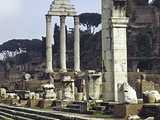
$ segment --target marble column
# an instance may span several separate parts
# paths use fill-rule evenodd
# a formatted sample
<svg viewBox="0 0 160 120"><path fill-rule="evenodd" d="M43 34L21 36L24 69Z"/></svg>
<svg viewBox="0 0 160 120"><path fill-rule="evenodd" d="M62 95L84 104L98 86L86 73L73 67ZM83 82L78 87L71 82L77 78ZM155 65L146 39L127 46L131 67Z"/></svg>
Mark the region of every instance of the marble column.
<svg viewBox="0 0 160 120"><path fill-rule="evenodd" d="M74 18L74 71L76 72L80 72L80 37L79 22L79 18L80 17L76 16Z"/></svg>
<svg viewBox="0 0 160 120"><path fill-rule="evenodd" d="M113 78L113 64L112 60L113 62L112 51L112 44L111 27L111 21L112 5L112 0L102 0L102 59L103 67L102 65L103 71L102 69L103 73L103 79L104 77L103 84L103 93L102 91L103 96L103 100L106 102L110 101L114 101L114 95L113 91L114 87Z"/></svg>
<svg viewBox="0 0 160 120"><path fill-rule="evenodd" d="M46 15L46 72L48 73L52 73L53 72L52 63L52 45L53 35L52 28L53 30L52 23L52 16L48 15Z"/></svg>
<svg viewBox="0 0 160 120"><path fill-rule="evenodd" d="M67 72L66 65L66 38L65 23L65 18L67 17L63 16L60 16L60 65L61 69L60 67L61 70L59 71L63 72Z"/></svg>
<svg viewBox="0 0 160 120"><path fill-rule="evenodd" d="M120 89L123 84L127 82L127 32L126 30L128 22L128 18L126 16L126 8L127 0L113 0L115 1L109 0L102 0L102 50L103 70L104 80L103 89L103 98L105 102L110 101L121 102L120 99L121 98Z"/></svg>

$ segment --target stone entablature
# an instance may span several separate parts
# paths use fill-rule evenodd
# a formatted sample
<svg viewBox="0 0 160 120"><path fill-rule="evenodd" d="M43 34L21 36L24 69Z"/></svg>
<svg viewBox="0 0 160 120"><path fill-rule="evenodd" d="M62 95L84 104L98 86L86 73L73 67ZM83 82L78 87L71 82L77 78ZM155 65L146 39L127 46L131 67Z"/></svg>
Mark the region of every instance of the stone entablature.
<svg viewBox="0 0 160 120"><path fill-rule="evenodd" d="M70 5L70 0L54 0L50 6L50 11L49 9L48 15L57 16L76 16L77 14L75 9L73 5L71 3Z"/></svg>

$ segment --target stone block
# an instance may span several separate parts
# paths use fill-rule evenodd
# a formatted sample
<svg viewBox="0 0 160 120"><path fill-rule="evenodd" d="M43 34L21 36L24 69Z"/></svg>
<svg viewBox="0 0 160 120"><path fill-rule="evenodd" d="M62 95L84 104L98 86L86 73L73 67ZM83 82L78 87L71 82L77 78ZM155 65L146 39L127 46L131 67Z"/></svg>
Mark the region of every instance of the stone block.
<svg viewBox="0 0 160 120"><path fill-rule="evenodd" d="M141 90L142 93L148 91L155 90L154 83L151 81L142 80L141 87L142 92Z"/></svg>
<svg viewBox="0 0 160 120"><path fill-rule="evenodd" d="M75 97L76 99L76 101L82 101L84 97L84 96L83 92L78 92Z"/></svg>
<svg viewBox="0 0 160 120"><path fill-rule="evenodd" d="M59 111L62 110L65 105L64 105L63 101L59 100L55 100L54 102L53 100L52 107L53 105L53 110Z"/></svg>
<svg viewBox="0 0 160 120"><path fill-rule="evenodd" d="M39 99L38 106L38 107L43 108L51 108L53 103L53 100L47 99L41 99L40 101Z"/></svg>
<svg viewBox="0 0 160 120"><path fill-rule="evenodd" d="M115 117L118 118L125 118L125 120L128 116L133 115L138 115L142 109L143 105L141 104L118 104L114 106L113 111Z"/></svg>
<svg viewBox="0 0 160 120"><path fill-rule="evenodd" d="M74 102L70 103L64 108L63 109L64 111L69 112L83 113L87 113L89 110L89 103L82 101L78 101L80 102Z"/></svg>
<svg viewBox="0 0 160 120"><path fill-rule="evenodd" d="M32 107L37 107L39 102L39 100L33 100L29 99L27 102L26 106L29 107L34 108Z"/></svg>
<svg viewBox="0 0 160 120"><path fill-rule="evenodd" d="M104 82L103 85L103 89L102 87L103 91L103 94L102 92L103 98L103 99L105 102L112 101L114 100L114 96L113 89L114 89L113 82Z"/></svg>
<svg viewBox="0 0 160 120"><path fill-rule="evenodd" d="M9 105L15 105L19 104L19 100L15 99L4 99L0 101L2 102L0 103L3 103Z"/></svg>

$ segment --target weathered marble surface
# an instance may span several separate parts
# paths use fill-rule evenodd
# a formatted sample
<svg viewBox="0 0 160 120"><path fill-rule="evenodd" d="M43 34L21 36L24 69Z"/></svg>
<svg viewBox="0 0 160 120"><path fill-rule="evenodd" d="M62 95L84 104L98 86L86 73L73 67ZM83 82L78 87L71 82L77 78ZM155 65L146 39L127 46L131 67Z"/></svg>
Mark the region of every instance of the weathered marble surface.
<svg viewBox="0 0 160 120"><path fill-rule="evenodd" d="M56 97L55 88L54 84L44 84L46 85L42 85L42 86L44 93L43 95L44 99L54 99L55 101Z"/></svg>
<svg viewBox="0 0 160 120"><path fill-rule="evenodd" d="M103 89L104 87L103 95L104 101L118 101L118 96L119 90L118 86L122 85L125 82L127 82L127 37L126 30L128 22L128 19L125 14L126 12L125 7L125 1L114 1L113 4L111 0L102 0L102 58L103 62L104 80L104 84Z"/></svg>
<svg viewBox="0 0 160 120"><path fill-rule="evenodd" d="M79 22L79 18L74 7L71 3L70 0L53 0L53 1L50 6L50 8L46 16L46 72L49 73L53 73L52 62L52 43L53 39L52 26L52 16L56 16L60 17L60 72L67 72L66 63L66 38L65 21L66 17L70 16L73 17L74 17L74 71L76 72L80 72L80 37Z"/></svg>
<svg viewBox="0 0 160 120"><path fill-rule="evenodd" d="M70 77L72 76L63 76L62 81L63 86L62 90L63 88L62 93L62 99L68 101L74 101L75 99L75 93L74 88L75 90L74 80Z"/></svg>
<svg viewBox="0 0 160 120"><path fill-rule="evenodd" d="M67 71L66 66L66 34L65 25L65 21L66 17L64 16L60 16L60 65L61 69L60 67L61 71L62 72L66 72Z"/></svg>
<svg viewBox="0 0 160 120"><path fill-rule="evenodd" d="M48 73L52 73L53 72L52 63L52 49L53 35L52 28L53 30L52 25L52 17L49 15L47 15L46 18L46 72Z"/></svg>
<svg viewBox="0 0 160 120"><path fill-rule="evenodd" d="M89 97L94 100L99 100L102 93L101 87L102 85L102 73L96 73L92 74L89 74L88 84L86 85L88 94Z"/></svg>
<svg viewBox="0 0 160 120"><path fill-rule="evenodd" d="M79 29L80 25L79 18L80 17L76 16L74 18L74 71L79 72L80 72L80 27Z"/></svg>
<svg viewBox="0 0 160 120"><path fill-rule="evenodd" d="M51 5L50 8L49 12L48 13L49 15L56 16L75 16L76 14L75 8L74 7L71 3L70 0L54 0Z"/></svg>

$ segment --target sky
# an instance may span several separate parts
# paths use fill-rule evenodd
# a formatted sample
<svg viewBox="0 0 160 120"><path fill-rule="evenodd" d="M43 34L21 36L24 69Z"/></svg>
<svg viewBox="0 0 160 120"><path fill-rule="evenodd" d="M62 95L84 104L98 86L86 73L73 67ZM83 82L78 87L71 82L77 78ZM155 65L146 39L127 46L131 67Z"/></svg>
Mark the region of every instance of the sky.
<svg viewBox="0 0 160 120"><path fill-rule="evenodd" d="M1 1L0 8L0 44L1 44L6 41L13 39L41 39L42 36L45 36L45 15L49 9L50 3L51 5L52 0L0 0ZM78 13L89 12L96 12L100 13L101 11L101 0L71 0L71 1L75 6ZM67 25L72 26L73 26L73 21L70 17L70 19L67 19ZM56 21L58 24L58 17L54 18L53 19L53 25Z"/></svg>

